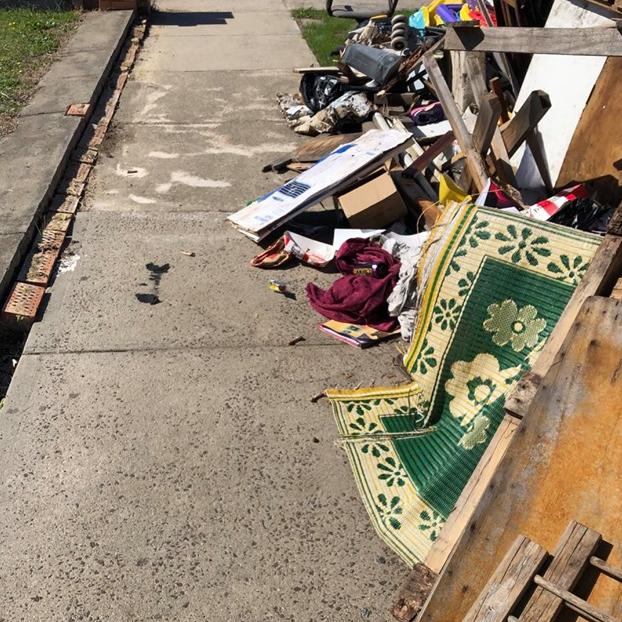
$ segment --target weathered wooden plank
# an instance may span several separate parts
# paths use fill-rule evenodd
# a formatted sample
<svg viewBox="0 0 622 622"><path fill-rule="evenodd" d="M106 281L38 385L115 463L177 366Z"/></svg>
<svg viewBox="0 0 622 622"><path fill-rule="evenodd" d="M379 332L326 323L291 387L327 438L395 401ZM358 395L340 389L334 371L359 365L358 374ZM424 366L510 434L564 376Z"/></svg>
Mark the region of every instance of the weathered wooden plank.
<svg viewBox="0 0 622 622"><path fill-rule="evenodd" d="M443 45L446 50L455 51L499 52L510 53L598 56L622 56L622 33L615 27L563 28L500 27L492 28L481 28L473 26L448 25Z"/></svg>
<svg viewBox="0 0 622 622"><path fill-rule="evenodd" d="M616 283L613 288L611 292L610 297L620 299L622 299L622 278L620 278Z"/></svg>
<svg viewBox="0 0 622 622"><path fill-rule="evenodd" d="M303 162L316 162L336 148L361 136L361 133L351 133L347 134L322 135L308 139L288 155L280 156L276 159L263 167L262 172L273 170L277 172L282 172L286 169L288 164L294 162L298 163Z"/></svg>
<svg viewBox="0 0 622 622"><path fill-rule="evenodd" d="M462 622L504 622L531 584L534 577L543 564L547 557L547 551L541 546L521 534L514 542L488 582L486 586L465 617Z"/></svg>
<svg viewBox="0 0 622 622"><path fill-rule="evenodd" d="M571 590L576 584L587 566L591 557L601 541L601 535L597 532L573 520L562 536L553 554L554 558L542 577L562 590ZM530 598L519 618L521 622L552 622L562 608L562 601L549 590L539 586Z"/></svg>
<svg viewBox="0 0 622 622"><path fill-rule="evenodd" d="M619 568L622 564L622 480L619 475L622 469L622 376L620 372L622 357L622 302L611 298L593 297L587 300L568 334L556 363L543 380L527 416L521 422L510 447L492 479L493 492L483 497L419 617L417 622L442 622L462 619L466 614L512 543L520 533L534 539L551 551L560 536L560 526L571 520L582 521L601 533L614 545L607 562ZM622 586L606 577L598 577L589 596L590 602L611 615L619 615Z"/></svg>
<svg viewBox="0 0 622 622"><path fill-rule="evenodd" d="M495 94L489 93L484 96L479 102L479 112L473 132L473 142L475 148L484 158L490 146L495 132L498 128L498 123L501 113L501 105Z"/></svg>
<svg viewBox="0 0 622 622"><path fill-rule="evenodd" d="M424 58L424 64L437 96L442 105L446 116L451 126L457 141L466 157L467 168L478 191L483 190L487 183L488 178L484 164L479 154L474 147L472 138L467 129L437 62L432 53L425 53Z"/></svg>
<svg viewBox="0 0 622 622"><path fill-rule="evenodd" d="M589 181L591 189L598 200L611 204L618 204L622 199L622 170L620 166L622 158L622 94L622 58L607 59L579 120L565 155L556 183L559 188L581 181Z"/></svg>
<svg viewBox="0 0 622 622"><path fill-rule="evenodd" d="M539 90L531 93L525 102L510 121L502 126L501 131L509 156L511 157L530 134L551 107L551 102L549 96L543 91Z"/></svg>
<svg viewBox="0 0 622 622"><path fill-rule="evenodd" d="M615 211L610 221L608 226L607 233L613 235L622 236L622 203Z"/></svg>
<svg viewBox="0 0 622 622"><path fill-rule="evenodd" d="M491 160L498 176L504 183L509 184L516 188L517 184L514 172L509 162L509 156L499 127L496 127L493 135L491 144L492 150L492 156ZM465 65L472 88L475 101L478 106L488 94L484 75L479 64L472 58L478 54L468 53L466 57Z"/></svg>
<svg viewBox="0 0 622 622"><path fill-rule="evenodd" d="M510 395L506 398L505 405L505 410L518 418L522 418L527 412L531 403L537 392L542 380L541 376L537 375L531 371L524 374L519 381Z"/></svg>
<svg viewBox="0 0 622 622"><path fill-rule="evenodd" d="M601 559L593 555L590 559L590 564L606 575L611 577L615 579L620 582L622 582L622 569L617 568L610 565L605 562Z"/></svg>

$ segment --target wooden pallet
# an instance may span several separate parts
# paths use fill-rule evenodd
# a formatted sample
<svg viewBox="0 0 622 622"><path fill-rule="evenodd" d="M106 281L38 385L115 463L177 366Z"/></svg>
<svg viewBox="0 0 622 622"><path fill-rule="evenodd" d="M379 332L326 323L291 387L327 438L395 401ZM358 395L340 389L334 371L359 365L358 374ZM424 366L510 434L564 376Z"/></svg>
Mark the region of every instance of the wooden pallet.
<svg viewBox="0 0 622 622"><path fill-rule="evenodd" d="M622 570L612 567L595 554L602 540L601 534L573 520L560 539L552 556L541 546L523 535L518 537L463 620L465 622L554 622L566 607L590 622L621 622L572 592L589 569L594 569L622 583Z"/></svg>

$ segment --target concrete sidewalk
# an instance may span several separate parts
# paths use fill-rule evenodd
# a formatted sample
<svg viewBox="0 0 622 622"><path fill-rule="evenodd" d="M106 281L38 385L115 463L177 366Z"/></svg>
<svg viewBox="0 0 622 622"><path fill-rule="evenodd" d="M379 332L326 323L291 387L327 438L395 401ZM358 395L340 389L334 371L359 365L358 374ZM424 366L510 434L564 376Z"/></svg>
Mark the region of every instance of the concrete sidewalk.
<svg viewBox="0 0 622 622"><path fill-rule="evenodd" d="M225 215L278 183L279 177L260 173L262 163L290 150L298 140L279 117L274 92L297 87L291 67L313 61L285 7L275 0L237 0L234 10L226 0L160 0L154 23L90 182L85 208L77 216L72 251L80 255L75 270L58 274L44 318L32 331L0 417L0 537L4 545L0 563L0 620L49 620L219 622L389 620L388 603L407 570L380 542L369 523L343 452L335 445L336 431L327 403L311 404L308 398L329 386L397 383L401 379L392 368L393 345L360 352L318 332L318 318L305 303L304 286L310 279L326 286L335 277L304 268L289 269L284 276L298 297L294 302L267 290L271 274L248 267L258 248L227 225ZM301 334L307 341L292 348L286 343ZM160 304L144 304L145 294L159 297Z"/></svg>

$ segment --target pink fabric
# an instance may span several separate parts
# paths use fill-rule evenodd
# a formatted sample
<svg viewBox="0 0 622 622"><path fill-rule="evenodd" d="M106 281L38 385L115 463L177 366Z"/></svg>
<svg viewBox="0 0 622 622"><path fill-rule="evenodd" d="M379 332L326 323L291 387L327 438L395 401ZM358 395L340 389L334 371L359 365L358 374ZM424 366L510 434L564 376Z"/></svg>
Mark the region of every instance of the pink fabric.
<svg viewBox="0 0 622 622"><path fill-rule="evenodd" d="M310 305L319 313L329 319L356 324L369 325L382 331L390 331L396 328L397 320L389 316L386 302L398 279L400 264L387 252L366 240L355 239L345 242L336 254L336 265L342 272L351 272L360 262L386 264L387 274L383 279L370 276L347 274L334 282L328 290L323 290L313 283L308 284L306 290Z"/></svg>

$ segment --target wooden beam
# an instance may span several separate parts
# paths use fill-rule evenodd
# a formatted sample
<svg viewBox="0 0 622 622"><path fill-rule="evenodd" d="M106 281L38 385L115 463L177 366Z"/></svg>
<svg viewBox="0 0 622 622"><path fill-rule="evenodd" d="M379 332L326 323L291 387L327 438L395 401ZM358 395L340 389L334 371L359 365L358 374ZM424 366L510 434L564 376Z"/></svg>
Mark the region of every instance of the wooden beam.
<svg viewBox="0 0 622 622"><path fill-rule="evenodd" d="M622 33L614 27L567 28L506 27L484 28L470 26L448 25L443 46L446 50L455 51L501 52L508 53L601 56L622 56Z"/></svg>
<svg viewBox="0 0 622 622"><path fill-rule="evenodd" d="M422 172L432 163L435 158L451 146L455 139L453 131L450 131L440 137L431 145L418 157L414 161L408 168L412 168Z"/></svg>
<svg viewBox="0 0 622 622"><path fill-rule="evenodd" d="M486 586L464 618L462 622L504 622L515 606L531 585L534 577L547 558L547 553L545 549L522 534L515 541L489 580Z"/></svg>
<svg viewBox="0 0 622 622"><path fill-rule="evenodd" d="M424 604L438 576L422 563L417 563L410 572L404 584L401 586L393 604L390 609L391 614L400 622L411 622L418 613Z"/></svg>
<svg viewBox="0 0 622 622"><path fill-rule="evenodd" d="M424 65L434 89L461 149L465 155L467 169L478 191L482 191L488 182L488 176L481 157L474 147L472 138L467 129L449 88L433 54L428 52L423 56Z"/></svg>
<svg viewBox="0 0 622 622"><path fill-rule="evenodd" d="M524 103L511 120L501 128L501 133L508 153L510 157L517 151L520 146L527 138L546 113L551 107L550 98L544 91L538 90L532 92Z"/></svg>
<svg viewBox="0 0 622 622"><path fill-rule="evenodd" d="M532 369L532 373L542 377L547 373L571 326L574 322L583 304L589 297L608 295L622 275L622 237L608 234L604 238L581 281L575 290L570 300L535 364ZM622 212L622 205L616 210L616 214Z"/></svg>
<svg viewBox="0 0 622 622"><path fill-rule="evenodd" d="M513 69L507 57L504 53L498 53L496 52L492 55L505 77L508 81L515 96L517 96L520 89L520 85L516 77ZM477 0L477 4L480 12L483 16L488 27L496 27L489 12L487 4L484 0Z"/></svg>
<svg viewBox="0 0 622 622"><path fill-rule="evenodd" d="M501 103L502 109L501 119L504 123L510 120L508 111L507 104L504 97L500 78L495 77L490 80L489 84L490 88L496 95Z"/></svg>
<svg viewBox="0 0 622 622"><path fill-rule="evenodd" d="M473 142L475 148L484 158L491 145L495 132L498 128L498 123L501 113L501 105L495 94L491 93L484 96L479 103L479 112L473 132Z"/></svg>
<svg viewBox="0 0 622 622"><path fill-rule="evenodd" d="M513 169L509 161L510 159L499 127L496 127L491 141L492 153L491 164L494 168L499 179L515 188L518 186ZM476 62L477 54L469 53L466 57L465 65L472 88L475 101L478 106L488 96L488 90L486 86L485 77L480 64Z"/></svg>

